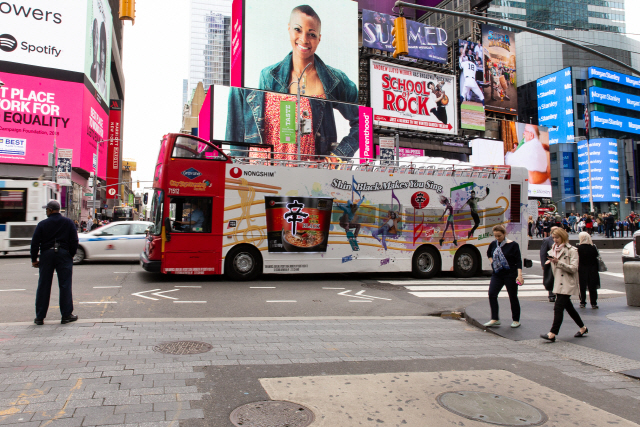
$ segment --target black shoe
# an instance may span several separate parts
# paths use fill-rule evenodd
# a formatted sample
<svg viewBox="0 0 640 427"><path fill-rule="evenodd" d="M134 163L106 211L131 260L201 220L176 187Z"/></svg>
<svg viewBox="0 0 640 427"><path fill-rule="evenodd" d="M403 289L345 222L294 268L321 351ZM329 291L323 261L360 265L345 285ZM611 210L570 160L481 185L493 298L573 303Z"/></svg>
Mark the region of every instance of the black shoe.
<svg viewBox="0 0 640 427"><path fill-rule="evenodd" d="M552 338L549 337L548 334L541 334L540 337L551 342L555 342L556 340L555 336Z"/></svg>
<svg viewBox="0 0 640 427"><path fill-rule="evenodd" d="M575 337L582 337L588 333L588 328L585 328L585 332L583 333L579 331L573 336Z"/></svg>
<svg viewBox="0 0 640 427"><path fill-rule="evenodd" d="M444 241L444 239L440 239L439 242L440 246L442 246Z"/></svg>
<svg viewBox="0 0 640 427"><path fill-rule="evenodd" d="M457 245L457 240L455 239L454 238L453 242L456 247Z"/></svg>
<svg viewBox="0 0 640 427"><path fill-rule="evenodd" d="M592 305L591 308L594 309L599 309L599 306L597 305Z"/></svg>
<svg viewBox="0 0 640 427"><path fill-rule="evenodd" d="M548 298L549 300L549 302L554 302L556 301L556 297L554 296L552 296Z"/></svg>
<svg viewBox="0 0 640 427"><path fill-rule="evenodd" d="M62 317L61 322L61 324L65 324L76 321L78 320L78 316L73 314L69 316Z"/></svg>
<svg viewBox="0 0 640 427"><path fill-rule="evenodd" d="M44 323L44 319L35 318L34 321L35 324L38 325L43 325Z"/></svg>
<svg viewBox="0 0 640 427"><path fill-rule="evenodd" d="M580 303L580 308L586 308L586 303Z"/></svg>

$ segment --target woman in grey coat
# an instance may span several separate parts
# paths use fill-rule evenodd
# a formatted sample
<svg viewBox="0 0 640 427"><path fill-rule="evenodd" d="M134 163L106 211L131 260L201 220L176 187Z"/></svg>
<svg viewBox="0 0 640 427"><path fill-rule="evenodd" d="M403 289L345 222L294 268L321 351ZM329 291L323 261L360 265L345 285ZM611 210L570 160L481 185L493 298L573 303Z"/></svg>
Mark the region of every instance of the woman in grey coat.
<svg viewBox="0 0 640 427"><path fill-rule="evenodd" d="M579 257L577 249L569 244L569 237L566 231L559 227L551 232L554 241L554 245L548 252L548 259L547 263L550 263L554 279L553 293L557 296L554 307L554 318L550 333L539 335L544 339L555 343L556 336L559 332L565 309L580 328L574 337L582 337L589 332L574 307L571 301L571 295L579 296L579 286L578 273Z"/></svg>

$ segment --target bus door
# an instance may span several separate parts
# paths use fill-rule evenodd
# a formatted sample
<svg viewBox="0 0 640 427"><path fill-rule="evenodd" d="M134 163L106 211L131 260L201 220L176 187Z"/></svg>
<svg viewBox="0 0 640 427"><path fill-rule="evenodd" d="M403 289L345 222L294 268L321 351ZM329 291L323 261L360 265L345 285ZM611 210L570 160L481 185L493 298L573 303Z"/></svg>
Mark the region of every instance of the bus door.
<svg viewBox="0 0 640 427"><path fill-rule="evenodd" d="M222 274L222 227L224 203L224 185L225 167L228 159L214 147L196 138L177 135L170 161L165 169L167 189L165 200L165 234L162 267L162 273L197 274Z"/></svg>

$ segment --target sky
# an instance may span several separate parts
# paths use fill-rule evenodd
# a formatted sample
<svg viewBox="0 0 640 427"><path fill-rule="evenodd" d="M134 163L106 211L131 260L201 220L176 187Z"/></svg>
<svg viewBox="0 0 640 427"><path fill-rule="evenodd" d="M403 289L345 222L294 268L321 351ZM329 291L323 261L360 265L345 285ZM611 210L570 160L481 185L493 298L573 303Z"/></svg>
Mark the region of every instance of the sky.
<svg viewBox="0 0 640 427"><path fill-rule="evenodd" d="M137 162L137 171L132 173L133 180L152 181L161 139L166 133L179 132L182 122L182 80L188 78L189 54L189 0L136 0L136 21L133 27L130 21L124 21L123 64L125 79L125 96L123 125L123 158L132 159ZM140 182L140 189L152 186L151 182Z"/></svg>
<svg viewBox="0 0 640 427"><path fill-rule="evenodd" d="M189 59L189 0L136 0L136 23L132 26L129 21L125 21L123 61L125 77L125 95L123 133L124 146L123 151L123 158L131 158L137 162L137 172L133 172L133 180L152 180L159 147L159 142L164 134L179 131L181 127L182 97L182 81L188 77ZM640 41L640 0L625 0L625 11L627 22L627 32L638 34L629 36ZM141 183L139 187L151 186L151 182Z"/></svg>

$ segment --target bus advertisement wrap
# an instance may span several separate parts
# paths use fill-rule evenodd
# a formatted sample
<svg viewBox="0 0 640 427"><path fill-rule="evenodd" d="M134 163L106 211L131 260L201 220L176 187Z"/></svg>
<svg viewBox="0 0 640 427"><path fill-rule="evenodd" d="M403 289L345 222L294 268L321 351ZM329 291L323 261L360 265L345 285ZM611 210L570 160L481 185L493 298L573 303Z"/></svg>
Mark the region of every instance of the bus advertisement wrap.
<svg viewBox="0 0 640 427"><path fill-rule="evenodd" d="M211 86L213 99L213 139L224 141L274 145L273 152L280 153L274 158L283 159L297 158L297 148L295 127L291 131L283 132L283 124L295 125L296 99L295 95L220 86ZM322 160L332 156L341 158L356 157L372 158L373 124L371 108L305 96L301 98L301 112L302 122L300 140L302 159ZM201 113L199 118L200 126L206 128L206 122L211 120L211 116L206 116ZM264 148L265 155L255 152L255 156L267 157L269 149Z"/></svg>
<svg viewBox="0 0 640 427"><path fill-rule="evenodd" d="M484 105L485 101L485 96L482 88L485 88L484 61L483 45L464 40L459 40L458 44L459 48L459 54L458 63L460 71L461 128L484 131L486 118Z"/></svg>
<svg viewBox="0 0 640 427"><path fill-rule="evenodd" d="M517 115L516 64L515 33L493 26L482 24L482 44L484 55L484 66L485 80L488 84L484 91L485 97L485 110Z"/></svg>
<svg viewBox="0 0 640 427"><path fill-rule="evenodd" d="M411 20L407 20L408 57L422 59L443 64L447 63L447 33L444 29L433 27ZM393 53L396 49L391 45L394 39L391 33L394 26L394 21L395 17L384 13L363 9L362 12L362 24L363 46L384 51Z"/></svg>
<svg viewBox="0 0 640 427"><path fill-rule="evenodd" d="M374 124L402 129L426 131L447 134L457 134L457 116L455 102L457 98L455 76L436 73L379 61L371 60L370 67L370 86L371 106L374 111Z"/></svg>
<svg viewBox="0 0 640 427"><path fill-rule="evenodd" d="M549 143L551 144L574 142L575 137L574 120L572 78L572 71L570 67L540 78L537 82L538 112L538 121L539 125L549 128Z"/></svg>
<svg viewBox="0 0 640 427"><path fill-rule="evenodd" d="M591 188L594 202L620 202L620 183L618 153L617 141L612 138L603 138L589 140L589 155L587 153L587 141L578 142L579 185L580 189L580 198L581 202L589 202L589 189ZM589 182L589 156L591 166L591 182Z"/></svg>
<svg viewBox="0 0 640 427"><path fill-rule="evenodd" d="M306 94L312 96L325 95L328 100L358 103L359 60L358 47L358 3L350 0L310 0L303 2L296 0L282 0L275 2L260 0L244 0L232 6L232 14L234 45L231 73L235 87L245 87L285 93L297 90L296 85L289 86L293 72L301 73L303 69L297 69L298 65L314 58L313 69L308 69L301 82L306 85ZM242 21L238 17L238 13L242 13Z"/></svg>
<svg viewBox="0 0 640 427"><path fill-rule="evenodd" d="M92 171L93 156L96 152L96 141L107 138L108 117L101 105L82 83L74 83L0 72L0 80L5 83L0 89L0 139L22 140L21 149L6 153L0 152L0 161L8 163L40 165L46 166L48 162L48 153L53 150L54 136L59 147L73 149L74 153L72 166L81 168L87 171ZM103 144L100 148L100 157L104 160L106 151ZM104 167L100 167L100 176L104 177Z"/></svg>

